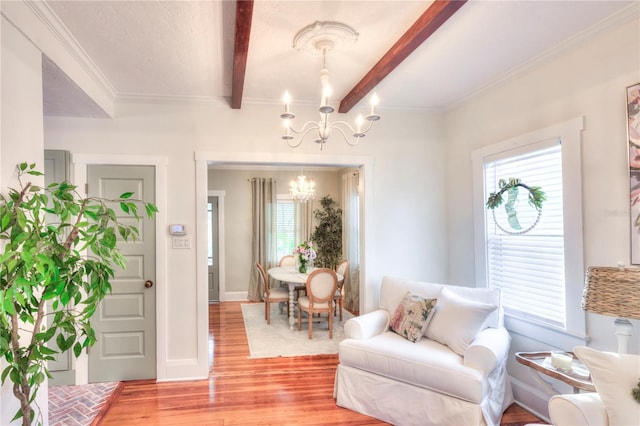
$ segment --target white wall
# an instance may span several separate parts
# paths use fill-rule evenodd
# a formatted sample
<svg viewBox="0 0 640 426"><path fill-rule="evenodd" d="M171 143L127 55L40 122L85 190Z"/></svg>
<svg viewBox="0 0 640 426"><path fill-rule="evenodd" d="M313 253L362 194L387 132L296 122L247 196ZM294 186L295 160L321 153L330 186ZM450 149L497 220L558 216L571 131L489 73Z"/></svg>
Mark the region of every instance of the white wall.
<svg viewBox="0 0 640 426"><path fill-rule="evenodd" d="M257 158L288 160L293 155L302 155L321 162L325 159L339 157L343 159L367 157L372 159L371 181L366 181L372 193L371 204L366 206L370 219L364 226L372 230L365 241L367 256L364 268L365 284L373 296L366 301L365 310L373 309L377 300L377 292L383 273L423 280L444 281L446 277L446 236L444 207L445 203L444 169L445 146L440 115L421 112L383 112L383 118L358 147L349 147L335 135L322 152L314 142L306 142L298 149L289 148L280 138L279 106L243 105L242 110L232 110L225 104L168 105L121 103L116 105L116 119L45 118L45 145L47 149L66 149L73 153L98 154L161 155L169 158L167 169L167 187L168 211L161 213L166 223L184 223L191 229L196 229L196 174L195 153L212 152L222 155L241 153ZM195 250L171 250L168 246L167 279L167 313L168 335L167 362L177 367L158 376L161 380L185 376L179 365L181 361L197 358L200 373L207 374L207 360L201 347L206 344L206 331L195 336L193 331L198 327ZM314 117L316 112L307 110L308 117Z"/></svg>
<svg viewBox="0 0 640 426"><path fill-rule="evenodd" d="M224 287L226 293L233 293L242 294L241 298L246 299L252 265L251 258L252 227L251 222L251 187L248 179L255 177L276 178L278 194L288 194L290 181L300 174L300 169L296 171L246 170L221 170L211 169L208 174L208 190L225 190L225 227L224 231L226 252L225 279ZM336 171L322 171L317 169L313 171L304 170L304 175L315 182L316 194L315 200L309 200L310 208L315 209L320 208L319 202L320 198L329 195L340 205L341 199L341 185L340 174ZM230 297L225 297L220 300L234 300Z"/></svg>
<svg viewBox="0 0 640 426"><path fill-rule="evenodd" d="M44 156L43 135L41 56L40 52L9 22L3 16L1 26L1 69L0 92L2 106L1 110L0 155L0 181L1 191L5 194L8 187L18 188L16 165L22 162L35 162L43 166ZM20 406L13 394L9 378L3 387L0 396L0 424L8 425ZM47 407L48 395L46 380L40 388L36 402L42 408ZM44 424L48 424L48 414L46 409L41 413ZM43 179L31 177L32 182L39 185L43 184Z"/></svg>
<svg viewBox="0 0 640 426"><path fill-rule="evenodd" d="M583 219L584 231L584 266L614 266L619 261L630 263L629 194L629 181L627 157L625 88L640 81L640 19L636 16L616 28L609 29L561 54L542 61L525 74L485 93L477 95L467 102L446 114L447 156L447 188L457 196L448 198L449 282L474 283L474 255L471 163L472 150L580 116L585 116L582 150ZM587 318L587 333L592 339L589 345L599 349L615 351L617 346L611 325L613 318L588 313ZM548 350L542 342L515 334L511 352ZM533 386L529 369L515 362L512 355L508 371L516 379ZM635 335L631 351L639 354L640 321L635 321ZM534 407L546 415L546 402Z"/></svg>

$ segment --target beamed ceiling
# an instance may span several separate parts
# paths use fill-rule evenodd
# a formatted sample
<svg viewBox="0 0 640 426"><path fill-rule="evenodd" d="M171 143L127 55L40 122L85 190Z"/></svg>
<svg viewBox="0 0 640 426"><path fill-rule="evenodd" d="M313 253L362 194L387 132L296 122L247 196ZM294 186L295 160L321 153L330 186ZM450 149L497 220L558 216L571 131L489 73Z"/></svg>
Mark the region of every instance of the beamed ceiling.
<svg viewBox="0 0 640 426"><path fill-rule="evenodd" d="M359 34L355 44L334 49L326 58L333 93L332 102L342 112L365 108L367 97L375 91L380 98L380 108L423 110L449 108L555 54L638 13L638 1L595 0L517 1L512 0L374 1L125 1L47 1L45 5L61 22L77 45L77 50L92 70L109 85L116 101L133 99L222 102L237 109L248 103L279 104L285 88L292 94L294 104L315 104L319 101L321 57L308 55L293 48L293 38L300 29L317 21L337 21L351 26ZM101 116L97 106L50 61L45 61L45 110L47 115Z"/></svg>

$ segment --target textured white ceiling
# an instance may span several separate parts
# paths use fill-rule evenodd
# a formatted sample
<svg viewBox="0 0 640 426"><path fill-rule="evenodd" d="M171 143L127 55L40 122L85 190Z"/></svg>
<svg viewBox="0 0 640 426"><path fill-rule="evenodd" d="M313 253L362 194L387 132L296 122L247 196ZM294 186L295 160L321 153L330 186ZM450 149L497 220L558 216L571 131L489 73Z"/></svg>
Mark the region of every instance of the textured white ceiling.
<svg viewBox="0 0 640 426"><path fill-rule="evenodd" d="M113 87L117 98L139 97L168 99L221 99L230 97L234 38L235 2L228 1L48 1L51 7ZM521 1L509 0L483 1L471 0L383 81L376 88L383 108L447 108L577 38L594 30L617 14L628 16L632 7L638 7L638 1L592 0ZM384 1L285 1L255 0L254 11L244 90L243 102L279 102L285 89L290 90L295 102L317 103L319 99L321 58L308 56L292 48L293 37L302 28L316 21L339 21L351 26L360 34L357 43L348 49L330 52L327 62L335 102L340 101L429 5L431 1L388 0ZM50 106L64 104L58 100ZM48 113L56 114L53 106Z"/></svg>

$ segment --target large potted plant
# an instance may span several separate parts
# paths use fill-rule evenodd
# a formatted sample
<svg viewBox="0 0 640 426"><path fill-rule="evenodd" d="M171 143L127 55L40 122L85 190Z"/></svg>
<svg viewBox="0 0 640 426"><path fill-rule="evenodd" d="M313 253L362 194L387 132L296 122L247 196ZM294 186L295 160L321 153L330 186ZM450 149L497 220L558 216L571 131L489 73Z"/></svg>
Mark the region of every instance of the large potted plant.
<svg viewBox="0 0 640 426"><path fill-rule="evenodd" d="M336 207L336 202L328 195L323 197L320 202L322 209L315 209L314 216L318 223L311 237L311 239L316 247L317 257L315 261L315 266L335 269L341 258L342 254L342 210Z"/></svg>
<svg viewBox="0 0 640 426"><path fill-rule="evenodd" d="M139 221L138 208L143 207L150 218L158 211L155 205L131 199L133 193L124 193L116 200L83 197L76 191L76 187L66 182L51 184L43 188L24 181L25 177L42 175L33 164L18 164L18 189L9 188L7 195L0 194L0 329L0 355L7 362L1 376L3 385L8 378L13 384L13 393L20 403L20 407L13 420L22 419L22 425L31 425L35 416L34 404L38 389L48 375L47 363L56 353L71 350L77 358L83 349L95 343L95 333L91 326L91 318L99 304L111 289L110 280L114 275L114 266L125 267L124 258L116 246L118 236L124 240L138 239L138 227L121 223L111 206L115 203L123 212ZM47 302L52 307L49 313L45 308Z"/></svg>

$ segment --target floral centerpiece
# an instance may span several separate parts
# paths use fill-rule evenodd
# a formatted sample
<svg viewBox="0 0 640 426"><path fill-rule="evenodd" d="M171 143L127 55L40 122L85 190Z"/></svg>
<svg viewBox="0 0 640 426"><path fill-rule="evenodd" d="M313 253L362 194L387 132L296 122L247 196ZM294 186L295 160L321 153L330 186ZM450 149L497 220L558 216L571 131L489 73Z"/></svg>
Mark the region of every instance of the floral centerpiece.
<svg viewBox="0 0 640 426"><path fill-rule="evenodd" d="M298 271L301 273L307 273L308 268L312 267L313 261L317 256L316 252L313 247L313 243L310 241L306 241L293 249L293 254L296 258L298 266Z"/></svg>

